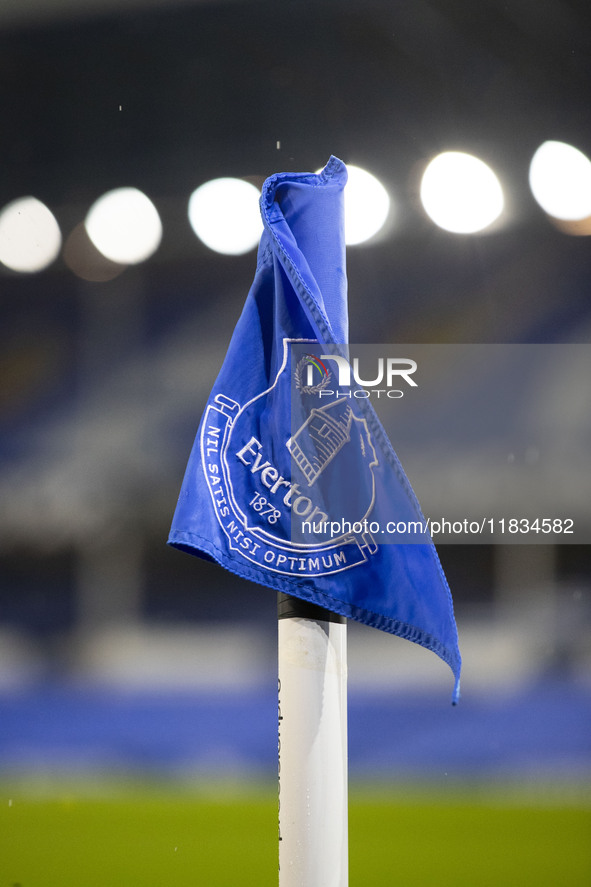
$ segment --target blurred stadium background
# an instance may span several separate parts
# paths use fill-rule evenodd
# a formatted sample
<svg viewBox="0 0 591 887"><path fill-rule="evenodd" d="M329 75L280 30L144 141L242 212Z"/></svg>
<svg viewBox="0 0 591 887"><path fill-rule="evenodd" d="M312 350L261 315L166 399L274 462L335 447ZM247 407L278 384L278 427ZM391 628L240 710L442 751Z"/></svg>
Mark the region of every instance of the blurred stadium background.
<svg viewBox="0 0 591 887"><path fill-rule="evenodd" d="M186 218L187 197L196 186L216 176L244 177L257 185L275 171L317 169L333 154L374 172L393 195L392 222L382 236L348 251L351 339L358 342L588 344L591 338L590 240L561 231L537 206L528 188L527 171L533 152L546 139L563 140L591 153L591 32L587 4L557 0L390 2L386 0L295 2L220 0L22 0L0 4L0 205L29 194L45 202L59 222L64 246L55 263L35 274L0 269L0 777L6 885L94 883L82 860L119 835L146 829L151 805L181 819L188 792L209 799L201 818L193 807L179 826L186 845L201 835L191 858L211 884L237 883L212 857L248 859L250 835L261 802L266 875L242 883L274 882L276 746L276 627L274 594L165 547L168 528L197 423L254 273L255 253L228 257L210 251L193 235ZM445 545L439 551L454 595L464 667L462 703L452 711L447 667L411 644L351 624L349 636L352 863L357 878L380 884L376 859L382 851L383 875L395 884L391 858L403 857L404 884L428 884L438 870L410 863L417 855L440 859L439 884L523 884L590 883L588 778L591 774L591 557L589 545ZM419 207L418 182L426 161L443 149L473 152L496 168L508 197L504 221L491 232L464 238L436 228ZM162 245L146 262L128 267L106 262L86 243L81 225L90 206L104 191L134 186L151 196L163 221ZM110 883L161 884L158 864L174 883L195 883L172 856L155 860L148 836L133 858L111 857ZM99 823L83 804L106 797L119 799ZM71 880L59 835L78 847ZM589 378L583 378L577 396L589 405ZM391 843L375 847L380 821ZM572 465L569 486L588 484ZM485 797L489 817L474 838ZM541 810L554 811L545 825L536 825Z"/></svg>

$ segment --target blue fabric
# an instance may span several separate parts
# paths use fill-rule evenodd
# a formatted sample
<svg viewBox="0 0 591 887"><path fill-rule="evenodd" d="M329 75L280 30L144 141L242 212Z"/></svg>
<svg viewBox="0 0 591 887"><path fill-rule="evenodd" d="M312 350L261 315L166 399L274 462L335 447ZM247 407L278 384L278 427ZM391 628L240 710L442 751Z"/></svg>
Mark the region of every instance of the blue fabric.
<svg viewBox="0 0 591 887"><path fill-rule="evenodd" d="M337 397L327 403L333 417L325 423L341 435L342 454L314 474L293 456L307 422L330 415L324 409L309 410L316 399L295 395L293 381L298 365L291 344L319 353L332 348L341 353L348 337L343 198L347 174L344 164L333 156L321 174L275 174L265 182L260 201L264 230L260 243L255 278L207 406L189 460L169 538L171 546L212 559L242 577L327 608L332 611L415 642L437 653L452 669L455 679L453 702L458 700L461 663L451 595L432 542L380 544L368 533L346 533L335 539L298 536L294 531L296 518L344 516L356 519L369 515L373 521L424 520L412 489L372 408L366 402ZM314 483L321 470L323 483Z"/></svg>

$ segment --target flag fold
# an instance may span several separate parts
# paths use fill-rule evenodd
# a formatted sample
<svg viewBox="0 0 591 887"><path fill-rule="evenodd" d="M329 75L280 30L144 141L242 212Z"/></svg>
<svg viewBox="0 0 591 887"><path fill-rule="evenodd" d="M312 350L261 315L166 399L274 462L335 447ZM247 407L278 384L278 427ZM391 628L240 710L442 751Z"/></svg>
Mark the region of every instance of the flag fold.
<svg viewBox="0 0 591 887"><path fill-rule="evenodd" d="M260 203L264 226L254 280L205 410L188 463L168 541L174 547L213 560L242 577L308 601L355 620L412 641L438 654L451 668L455 678L453 701L458 699L461 662L451 594L430 536L382 545L378 529L389 521L425 524L418 502L384 431L368 401L353 398L351 389L334 384L336 361L326 359L333 354L346 361L348 336L343 193L347 176L345 164L333 156L321 173L282 173L271 176L263 186Z"/></svg>

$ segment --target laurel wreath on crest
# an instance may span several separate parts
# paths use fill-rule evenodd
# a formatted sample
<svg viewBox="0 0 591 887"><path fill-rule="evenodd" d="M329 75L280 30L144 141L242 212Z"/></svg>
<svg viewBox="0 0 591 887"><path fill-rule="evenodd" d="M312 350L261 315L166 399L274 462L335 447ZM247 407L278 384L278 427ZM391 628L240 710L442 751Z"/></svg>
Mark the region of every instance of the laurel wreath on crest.
<svg viewBox="0 0 591 887"><path fill-rule="evenodd" d="M296 389L305 394L313 394L326 388L330 381L331 377L330 371L325 375L319 383L313 386L304 385L304 370L310 364L306 357L302 357L296 366L294 374Z"/></svg>

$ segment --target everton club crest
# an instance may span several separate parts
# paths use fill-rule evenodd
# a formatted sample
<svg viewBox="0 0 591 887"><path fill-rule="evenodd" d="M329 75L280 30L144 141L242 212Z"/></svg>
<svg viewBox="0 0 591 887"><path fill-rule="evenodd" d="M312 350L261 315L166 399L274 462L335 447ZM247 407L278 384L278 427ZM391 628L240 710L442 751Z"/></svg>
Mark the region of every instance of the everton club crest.
<svg viewBox="0 0 591 887"><path fill-rule="evenodd" d="M249 561L272 572L305 578L348 570L364 562L378 549L370 533L364 531L376 500L373 468L379 463L366 420L355 411L359 408L348 392L328 393L329 371L313 354L307 353L314 343L284 339L282 360L272 385L245 403L239 403L228 394L218 392L209 403L201 427L201 464L218 521L231 549Z"/></svg>

